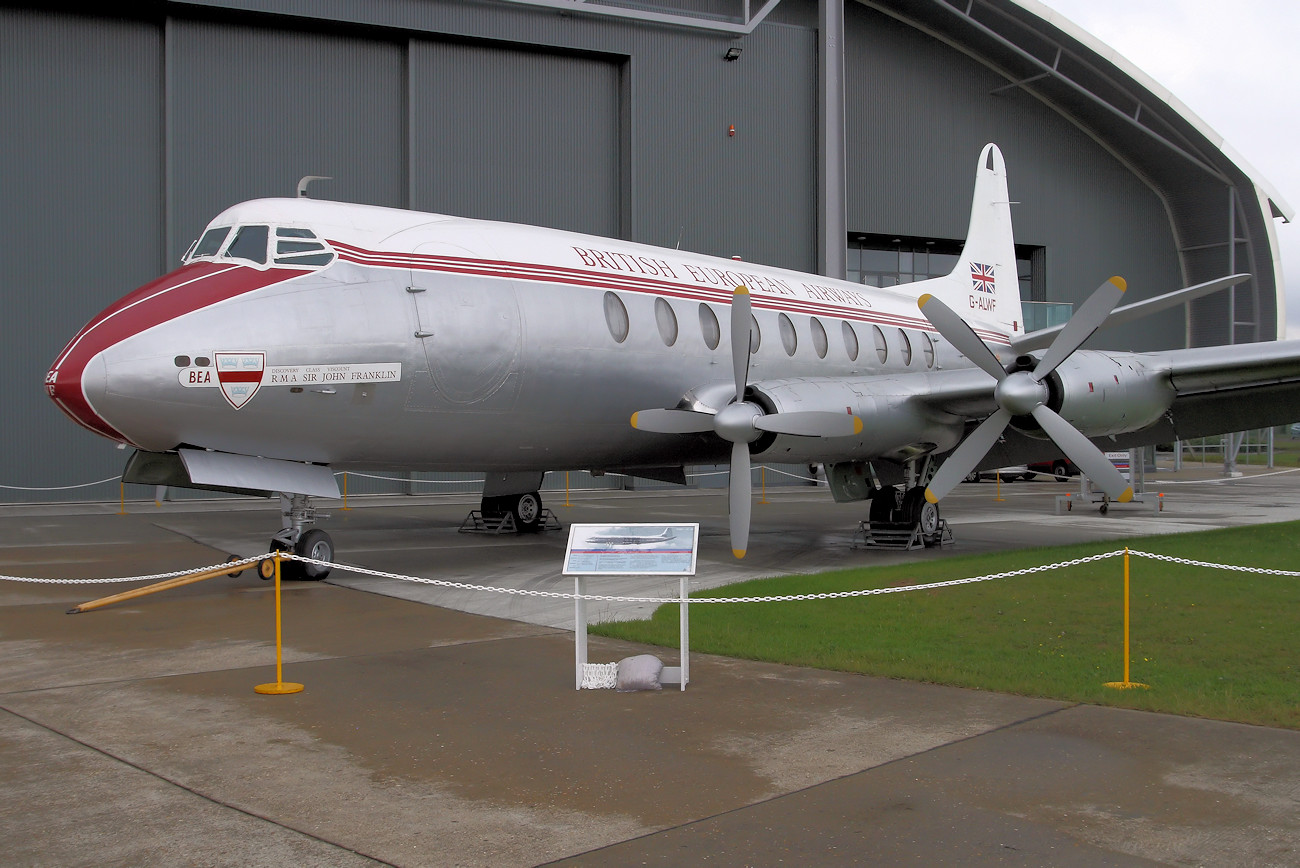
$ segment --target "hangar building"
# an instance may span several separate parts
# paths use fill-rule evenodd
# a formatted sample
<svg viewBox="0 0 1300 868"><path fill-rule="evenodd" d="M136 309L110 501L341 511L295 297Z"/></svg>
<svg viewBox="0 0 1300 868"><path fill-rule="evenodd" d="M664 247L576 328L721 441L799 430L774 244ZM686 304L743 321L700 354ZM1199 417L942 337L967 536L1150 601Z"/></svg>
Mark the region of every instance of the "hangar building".
<svg viewBox="0 0 1300 868"><path fill-rule="evenodd" d="M1284 321L1279 260L1272 225L1293 212L1254 170L1172 96L1092 37L1033 0L823 0L155 0L93 15L60 2L0 3L0 287L4 301L0 372L6 436L0 462L0 501L114 499L125 454L70 423L42 393L41 377L66 340L107 303L172 268L211 216L239 200L293 194L303 176L328 176L308 188L314 197L546 225L888 285L947 271L965 233L975 164L983 144L996 141L1007 159L1024 299L1076 305L1112 273L1126 277L1134 300L1239 271L1255 275L1236 289L1093 338L1096 346L1138 350L1276 339ZM83 488L27 491L106 480Z"/></svg>

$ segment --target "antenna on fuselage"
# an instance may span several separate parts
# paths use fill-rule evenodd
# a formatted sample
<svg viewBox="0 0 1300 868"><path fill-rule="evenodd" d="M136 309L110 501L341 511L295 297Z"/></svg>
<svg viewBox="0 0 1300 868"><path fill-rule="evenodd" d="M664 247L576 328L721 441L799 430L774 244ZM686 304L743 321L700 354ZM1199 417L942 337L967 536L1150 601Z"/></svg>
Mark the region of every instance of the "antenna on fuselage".
<svg viewBox="0 0 1300 868"><path fill-rule="evenodd" d="M323 180L333 180L332 176L319 176L309 175L301 178L297 185L297 198L307 198L306 192L308 186L312 181Z"/></svg>

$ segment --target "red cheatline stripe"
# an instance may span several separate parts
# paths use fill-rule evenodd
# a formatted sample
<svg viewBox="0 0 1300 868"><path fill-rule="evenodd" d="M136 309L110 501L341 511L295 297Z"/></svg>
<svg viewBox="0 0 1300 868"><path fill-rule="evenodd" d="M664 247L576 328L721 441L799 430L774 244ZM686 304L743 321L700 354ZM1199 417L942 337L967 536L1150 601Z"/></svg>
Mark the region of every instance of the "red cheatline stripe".
<svg viewBox="0 0 1300 868"><path fill-rule="evenodd" d="M553 283L654 294L687 300L729 303L735 287L711 287L686 284L652 277L585 270L563 266L397 252L371 251L331 239L329 243L338 251L341 259L361 265L375 267L397 267L457 274L470 274L496 278L518 278ZM928 320L875 310L859 310L852 307L785 297L775 298L752 296L754 306L761 309L782 310L908 328L928 332L936 332ZM1008 335L985 329L976 329L976 334L990 343L1009 344Z"/></svg>

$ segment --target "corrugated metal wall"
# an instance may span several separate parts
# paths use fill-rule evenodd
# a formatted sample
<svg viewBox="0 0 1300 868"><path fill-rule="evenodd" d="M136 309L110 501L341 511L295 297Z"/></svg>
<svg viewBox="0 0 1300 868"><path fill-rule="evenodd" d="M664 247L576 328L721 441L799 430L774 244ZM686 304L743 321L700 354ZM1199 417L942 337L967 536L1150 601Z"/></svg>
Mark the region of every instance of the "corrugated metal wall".
<svg viewBox="0 0 1300 868"><path fill-rule="evenodd" d="M163 264L163 127L161 122L163 51L158 28L145 23L0 10L0 246L0 414L4 445L0 452L0 485L36 487L80 484L119 475L125 455L68 420L44 394L43 378L58 351L88 319L128 290L157 276ZM117 484L45 495L0 488L0 500L65 499L111 499L117 495Z"/></svg>

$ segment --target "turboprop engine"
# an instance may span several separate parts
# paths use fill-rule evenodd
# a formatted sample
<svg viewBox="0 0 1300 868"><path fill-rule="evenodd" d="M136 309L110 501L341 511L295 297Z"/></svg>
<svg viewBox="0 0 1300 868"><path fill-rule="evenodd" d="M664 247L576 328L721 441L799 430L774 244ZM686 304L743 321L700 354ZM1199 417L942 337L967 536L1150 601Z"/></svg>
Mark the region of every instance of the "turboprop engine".
<svg viewBox="0 0 1300 868"><path fill-rule="evenodd" d="M1094 351L1077 351L1059 365L1045 381L1049 394L1048 405L1075 428L1090 438L1120 434L1142 429L1158 420L1172 405L1176 392L1167 375L1146 365L1141 357L1131 354ZM1013 419L1012 425L1026 434L1043 437L1048 436L1034 423L1032 415ZM1029 356L1018 358L1012 370L1032 370L1038 361Z"/></svg>

